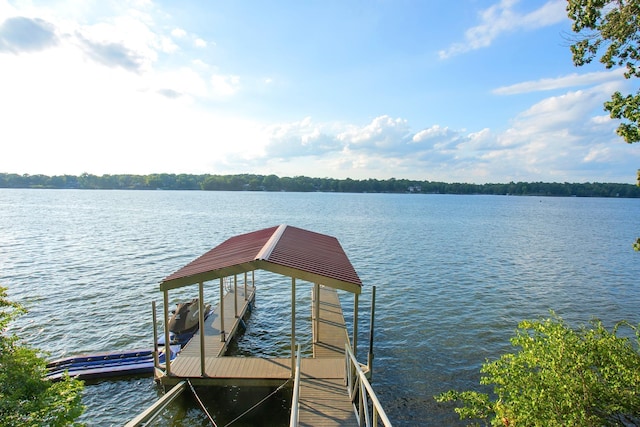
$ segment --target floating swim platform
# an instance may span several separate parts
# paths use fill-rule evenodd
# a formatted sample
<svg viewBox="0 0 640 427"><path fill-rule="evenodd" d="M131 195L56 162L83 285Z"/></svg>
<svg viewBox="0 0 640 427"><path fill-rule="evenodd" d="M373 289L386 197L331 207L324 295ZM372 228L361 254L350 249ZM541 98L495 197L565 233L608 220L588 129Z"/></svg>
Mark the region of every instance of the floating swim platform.
<svg viewBox="0 0 640 427"><path fill-rule="evenodd" d="M142 349L140 350L108 352L86 355L71 356L53 361L47 364L47 379L54 381L61 380L66 373L71 377L83 380L92 380L120 376L143 375L152 375L154 371L154 360L153 349ZM174 359L181 348L180 345L171 345L171 359ZM165 356L164 350L159 356L159 362L164 364Z"/></svg>

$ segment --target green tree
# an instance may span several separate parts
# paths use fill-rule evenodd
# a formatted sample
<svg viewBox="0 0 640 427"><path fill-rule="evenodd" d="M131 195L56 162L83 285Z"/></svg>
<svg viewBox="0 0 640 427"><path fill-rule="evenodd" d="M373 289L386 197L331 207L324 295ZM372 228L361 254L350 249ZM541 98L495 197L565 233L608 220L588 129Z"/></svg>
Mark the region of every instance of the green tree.
<svg viewBox="0 0 640 427"><path fill-rule="evenodd" d="M59 382L51 382L46 379L46 363L37 350L21 342L18 337L7 332L8 324L26 310L20 305L7 299L6 288L0 286L0 424L4 426L63 426L74 425L74 421L81 415L84 409L81 402L82 382L67 377Z"/></svg>
<svg viewBox="0 0 640 427"><path fill-rule="evenodd" d="M560 317L554 315L549 319L521 322L511 342L519 351L506 354L496 361L485 363L481 369L482 374L481 385L493 385L493 395L474 391L448 391L435 397L437 401L458 401L464 405L455 409L462 419L484 420L485 425L500 426L592 426L637 425L640 421L640 354L637 349L640 339L637 328L621 321L610 333L599 321L593 321L590 328L570 329ZM635 338L619 336L620 326L627 326L634 332Z"/></svg>
<svg viewBox="0 0 640 427"><path fill-rule="evenodd" d="M640 77L638 62L640 58L640 2L636 0L568 0L567 10L569 18L573 20L572 29L580 38L571 47L574 65L581 66L589 63L604 50L600 60L608 70L616 66L625 67L625 78ZM629 144L640 141L640 89L634 94L621 94L618 90L612 95L611 100L604 104L605 110L609 112L611 118L622 120L616 131ZM633 244L635 251L640 251L640 237ZM640 187L640 170L637 170L637 183Z"/></svg>
<svg viewBox="0 0 640 427"><path fill-rule="evenodd" d="M625 66L625 78L640 77L640 71L637 67L640 56L640 3L636 0L569 0L567 8L568 16L573 21L572 29L578 36L578 40L570 46L575 66L582 66L589 63L604 50L599 60L608 70L616 66ZM640 141L640 134L638 126L640 122L640 90L634 95L630 94L624 95L616 91L612 96L611 101L605 103L605 110L610 112L610 117L623 120L616 132L624 138L626 142L631 143Z"/></svg>

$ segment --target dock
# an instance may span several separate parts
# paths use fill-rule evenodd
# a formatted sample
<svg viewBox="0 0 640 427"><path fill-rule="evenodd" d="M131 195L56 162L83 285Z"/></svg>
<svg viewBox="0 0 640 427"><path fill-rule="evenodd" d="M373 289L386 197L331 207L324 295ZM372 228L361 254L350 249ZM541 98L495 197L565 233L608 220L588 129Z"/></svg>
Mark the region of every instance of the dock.
<svg viewBox="0 0 640 427"><path fill-rule="evenodd" d="M225 325L232 325L224 342L220 338L220 305L216 306L204 329L205 353L205 375L201 376L200 349L200 333L196 334L171 364L171 375L160 378L162 385L173 386L188 378L193 385L204 386L277 386L291 378L291 358L230 357L225 355L227 344L239 328L239 321L247 311L255 297L255 289L251 288L246 299L242 290L226 293L224 305ZM349 340L340 302L336 290L319 286L319 315L313 331L313 357L301 359L300 406L299 426L358 426L345 383L346 374L344 349ZM241 302L237 317L234 309L236 300Z"/></svg>
<svg viewBox="0 0 640 427"><path fill-rule="evenodd" d="M336 238L288 226L281 225L231 238L188 264L163 280L159 287L164 295L164 320L168 323L169 290L197 285L201 307L205 282L219 281L219 300L211 315L205 320L200 309L199 329L174 360L156 366L156 381L181 393L187 383L193 386L290 386L293 391L291 426L348 426L377 425L379 419L387 426L391 426L366 377L370 367L359 364L352 349L357 348L358 316L358 297L361 291L362 283ZM287 356L274 358L229 356L227 352L229 343L240 329L243 320L252 308L256 293L255 270L264 270L290 278L291 332L291 349ZM311 321L312 353L310 357L296 357L296 286L308 285L311 292ZM353 336L350 340L337 290L345 291L354 295ZM156 410L151 408L137 419L148 419ZM166 403L161 399L154 406L161 407Z"/></svg>

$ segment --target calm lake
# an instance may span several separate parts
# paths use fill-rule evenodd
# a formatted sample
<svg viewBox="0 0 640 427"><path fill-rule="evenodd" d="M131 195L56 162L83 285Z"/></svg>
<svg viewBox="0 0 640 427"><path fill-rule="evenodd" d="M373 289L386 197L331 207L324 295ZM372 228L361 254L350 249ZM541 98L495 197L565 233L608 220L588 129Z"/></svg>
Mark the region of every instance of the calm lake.
<svg viewBox="0 0 640 427"><path fill-rule="evenodd" d="M463 425L449 406L436 403L432 396L448 389L478 388L481 363L511 349L509 340L520 320L548 316L551 309L573 325L587 324L595 316L610 325L622 319L640 323L640 254L632 251L632 243L640 234L640 199L626 199L370 194L50 190L0 190L0 284L9 288L9 297L26 305L30 312L13 325L17 333L55 358L74 354L150 347L152 343L151 300L162 301L159 282L180 267L232 236L284 223L337 237L364 283L360 307L359 356L366 363L371 287L377 286L373 385L394 426L439 425ZM257 275L257 306L235 351L255 355L288 355L289 291L288 280ZM82 421L98 426L123 425L162 395L152 379L142 377L86 384L84 400L87 409ZM231 388L205 394L212 415L225 424L269 392ZM187 392L186 396L171 406L156 425L210 425ZM269 418L275 426L286 416L285 397L276 395L267 413L261 407L249 418L236 421L233 426L252 425ZM197 287L170 294L173 303L196 296ZM352 298L343 294L345 317L351 322ZM301 298L310 293L310 287L300 286Z"/></svg>

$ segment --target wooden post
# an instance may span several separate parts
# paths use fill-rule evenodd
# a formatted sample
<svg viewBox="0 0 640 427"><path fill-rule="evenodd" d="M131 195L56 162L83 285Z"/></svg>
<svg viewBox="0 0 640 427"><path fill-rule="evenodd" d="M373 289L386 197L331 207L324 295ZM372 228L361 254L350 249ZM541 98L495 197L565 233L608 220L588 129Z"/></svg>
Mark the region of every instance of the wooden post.
<svg viewBox="0 0 640 427"><path fill-rule="evenodd" d="M168 290L164 290L163 294L164 310L165 346L165 359L166 375L169 377L171 373L170 368L170 357L171 353L170 346L169 320L168 311L169 313L169 303Z"/></svg>
<svg viewBox="0 0 640 427"><path fill-rule="evenodd" d="M295 374L295 319L296 297L296 281L295 277L292 277L292 294L291 305L292 309L291 320L291 376L293 377Z"/></svg>
<svg viewBox="0 0 640 427"><path fill-rule="evenodd" d="M356 294L354 294L354 302L353 335L353 353L356 357L357 359L357 346L358 324L358 316L359 296L356 292Z"/></svg>
<svg viewBox="0 0 640 427"><path fill-rule="evenodd" d="M205 350L205 345L204 322L204 299L203 282L199 282L199 323L200 345L200 361L201 377L206 377L205 363L206 359Z"/></svg>
<svg viewBox="0 0 640 427"><path fill-rule="evenodd" d="M225 342L226 340L225 336L224 321L224 286L223 284L224 278L220 278L219 286L220 296L220 329L221 327L220 334L220 338L221 342Z"/></svg>

